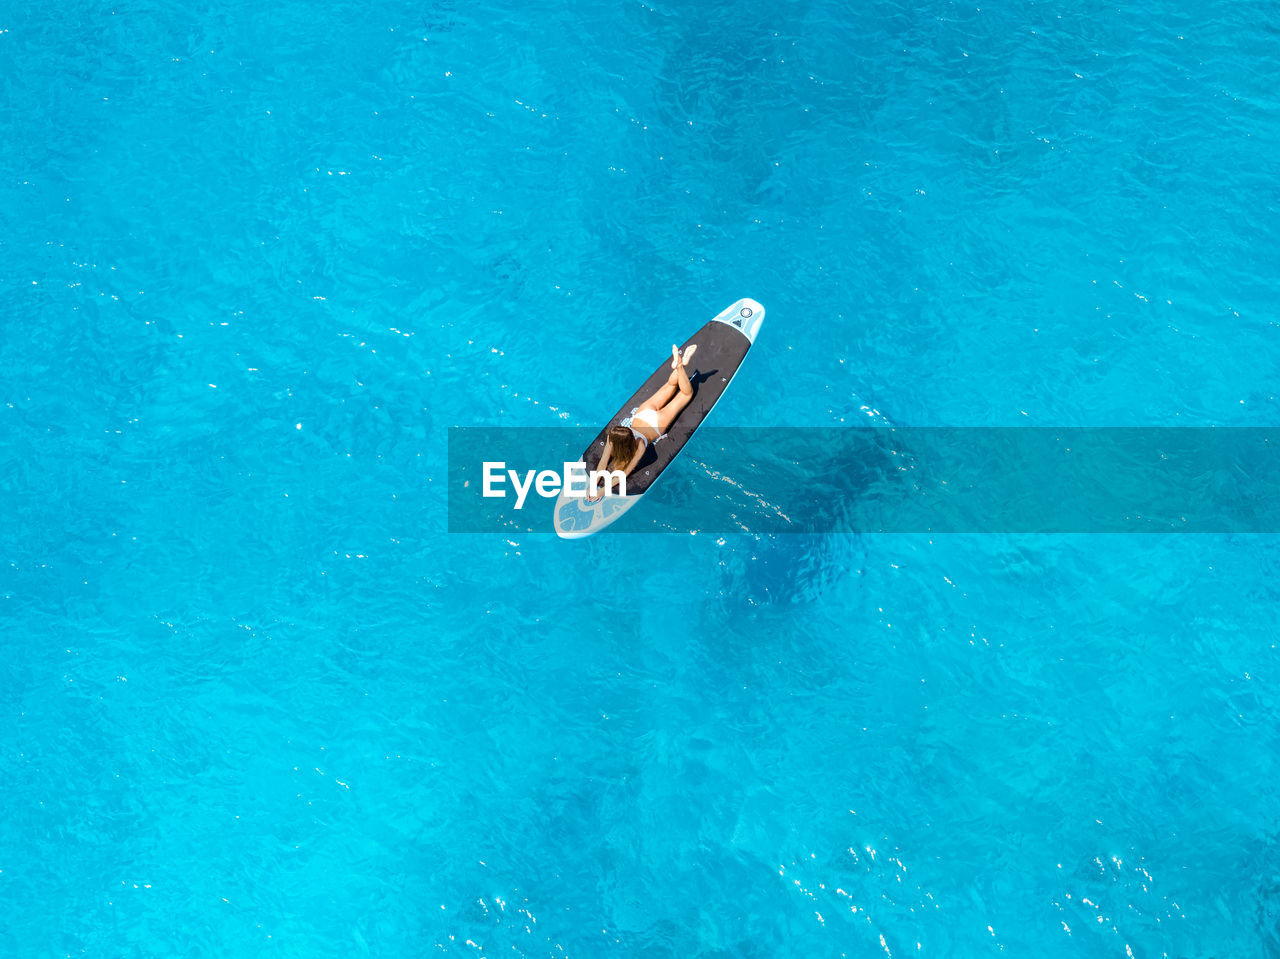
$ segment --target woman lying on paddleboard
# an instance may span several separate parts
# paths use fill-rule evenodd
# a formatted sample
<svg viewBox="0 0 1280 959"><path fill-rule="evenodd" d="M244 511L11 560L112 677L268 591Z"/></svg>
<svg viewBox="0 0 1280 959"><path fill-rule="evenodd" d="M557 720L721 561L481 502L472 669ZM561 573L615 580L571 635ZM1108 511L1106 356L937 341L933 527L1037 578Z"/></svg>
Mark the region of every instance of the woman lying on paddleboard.
<svg viewBox="0 0 1280 959"><path fill-rule="evenodd" d="M672 345L672 371L667 382L617 425L609 427L597 471L619 471L629 477L649 446L664 436L672 423L693 398L693 390L685 368L697 348L694 344L681 356L678 346ZM589 501L595 502L601 496L588 496ZM607 491L613 492L613 478Z"/></svg>

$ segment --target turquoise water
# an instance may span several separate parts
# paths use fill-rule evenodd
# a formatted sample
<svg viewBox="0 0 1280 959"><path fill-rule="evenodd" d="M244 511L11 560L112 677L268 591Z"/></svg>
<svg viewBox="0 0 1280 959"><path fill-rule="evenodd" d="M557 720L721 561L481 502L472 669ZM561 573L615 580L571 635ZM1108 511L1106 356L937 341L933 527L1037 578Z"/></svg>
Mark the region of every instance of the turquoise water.
<svg viewBox="0 0 1280 959"><path fill-rule="evenodd" d="M1250 5L785 3L471 4L84 4L0 6L0 653L5 661L0 732L0 925L12 956L1273 956L1280 952L1280 750L1274 536L607 536L583 542L446 534L446 430L453 426L582 426L588 437L671 343L744 294L767 305L768 323L716 421L724 426L1276 425L1280 34Z"/></svg>

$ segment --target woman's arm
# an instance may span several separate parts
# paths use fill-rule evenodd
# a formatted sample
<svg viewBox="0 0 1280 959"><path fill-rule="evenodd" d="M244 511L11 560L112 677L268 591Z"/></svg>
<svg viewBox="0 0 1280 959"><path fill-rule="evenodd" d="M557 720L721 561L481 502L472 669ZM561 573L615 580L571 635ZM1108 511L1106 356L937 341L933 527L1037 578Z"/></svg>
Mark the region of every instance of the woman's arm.
<svg viewBox="0 0 1280 959"><path fill-rule="evenodd" d="M637 448L630 461L622 470L624 477L630 475L643 456L648 446L643 444L637 444ZM611 440L606 440L606 445L596 469L597 471L609 473L609 463L613 450ZM612 475L609 474L604 491L613 493L614 482ZM589 492L587 498L589 502L597 502L602 496L592 497ZM618 469L615 465L614 470Z"/></svg>
<svg viewBox="0 0 1280 959"><path fill-rule="evenodd" d="M647 446L639 443L638 447L630 461L621 471L624 477L628 477L636 467L646 451ZM610 473L606 488L610 493L614 492L614 477ZM614 470L618 469L615 465Z"/></svg>
<svg viewBox="0 0 1280 959"><path fill-rule="evenodd" d="M609 461L612 455L613 449L611 439L606 439L605 446L598 463L596 467L596 471L603 471L607 470ZM592 495L590 482L588 478L588 487L587 498L588 502L597 502L603 495Z"/></svg>

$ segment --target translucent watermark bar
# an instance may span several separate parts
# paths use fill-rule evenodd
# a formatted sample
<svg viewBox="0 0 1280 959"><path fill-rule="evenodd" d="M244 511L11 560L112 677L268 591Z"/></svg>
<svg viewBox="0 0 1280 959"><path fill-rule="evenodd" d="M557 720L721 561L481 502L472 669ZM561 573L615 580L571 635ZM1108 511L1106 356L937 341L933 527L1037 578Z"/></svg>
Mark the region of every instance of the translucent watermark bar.
<svg viewBox="0 0 1280 959"><path fill-rule="evenodd" d="M1273 533L1280 532L1280 428L705 428L699 431L657 484L604 535L632 533ZM456 428L449 431L449 532L552 532L553 506L567 468L578 463L595 430L571 428ZM527 491L519 505L509 475L502 495L484 496L486 463L490 471L513 471Z"/></svg>

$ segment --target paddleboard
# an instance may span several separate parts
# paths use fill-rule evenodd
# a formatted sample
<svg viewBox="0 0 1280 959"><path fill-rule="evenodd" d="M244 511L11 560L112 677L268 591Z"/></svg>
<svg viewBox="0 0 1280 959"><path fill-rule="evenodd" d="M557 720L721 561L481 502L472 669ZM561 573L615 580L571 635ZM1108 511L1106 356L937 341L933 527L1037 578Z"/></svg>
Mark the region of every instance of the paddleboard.
<svg viewBox="0 0 1280 959"><path fill-rule="evenodd" d="M618 520L624 513L638 504L673 462L725 392L752 345L765 317L765 309L753 299L741 299L720 313L680 346L681 354L694 343L699 347L687 367L695 394L687 407L678 415L665 436L649 446L626 482L626 495L607 495L595 502L561 492L554 509L555 532L562 538L580 538L593 535ZM605 434L666 383L672 367L669 355L600 431L583 454L578 464L588 472L597 468L605 446Z"/></svg>

